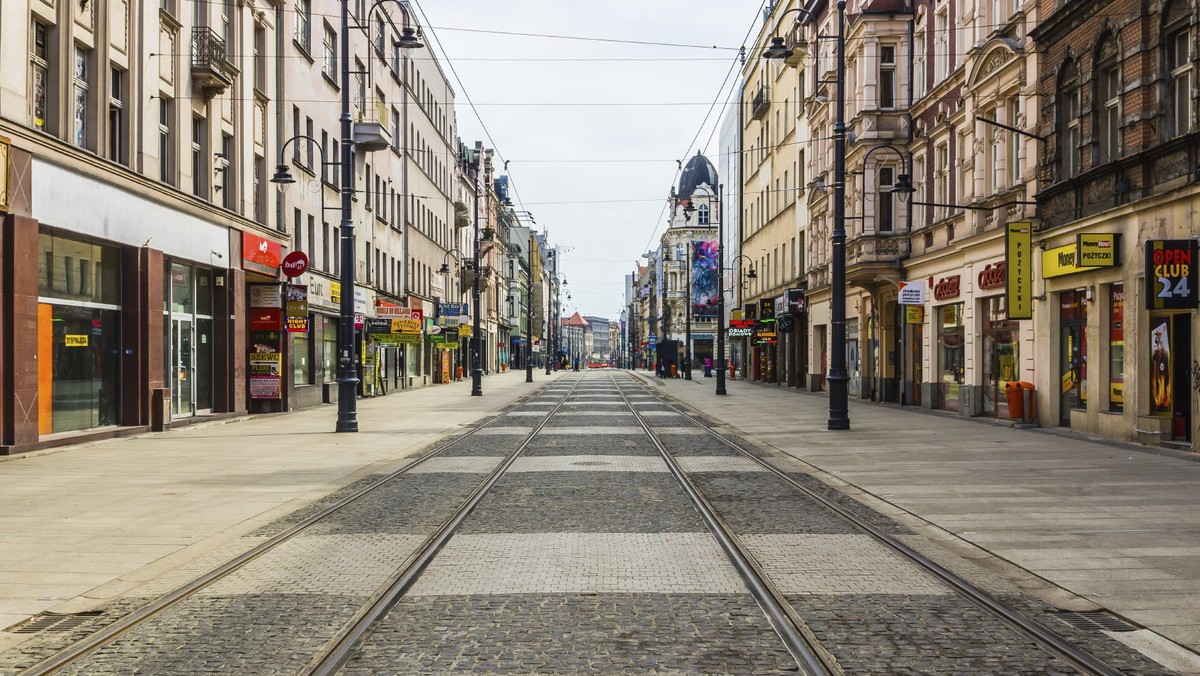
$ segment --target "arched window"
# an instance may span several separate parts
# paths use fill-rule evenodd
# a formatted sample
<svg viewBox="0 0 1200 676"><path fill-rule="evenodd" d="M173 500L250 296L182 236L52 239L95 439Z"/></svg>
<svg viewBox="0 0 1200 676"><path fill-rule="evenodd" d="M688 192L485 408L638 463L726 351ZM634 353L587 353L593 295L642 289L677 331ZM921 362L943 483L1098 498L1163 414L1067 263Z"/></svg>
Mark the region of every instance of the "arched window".
<svg viewBox="0 0 1200 676"><path fill-rule="evenodd" d="M1076 176L1080 170L1080 156L1079 151L1081 143L1080 110L1080 91L1077 65L1072 61L1068 61L1062 68L1059 79L1057 111L1058 167L1058 179L1063 180Z"/></svg>
<svg viewBox="0 0 1200 676"><path fill-rule="evenodd" d="M1166 69L1165 77L1166 85L1165 99L1168 103L1167 120L1168 128L1164 138L1169 138L1187 133L1194 129L1193 70L1193 61L1191 27L1188 21L1188 10L1187 3L1179 1L1171 4L1164 13L1166 19L1163 32L1165 55L1164 61Z"/></svg>
<svg viewBox="0 0 1200 676"><path fill-rule="evenodd" d="M1097 55L1097 62L1095 72L1096 94L1097 138L1099 155L1098 162L1110 162L1119 157L1120 153L1120 62L1118 58L1119 49L1116 36L1108 34L1101 40Z"/></svg>

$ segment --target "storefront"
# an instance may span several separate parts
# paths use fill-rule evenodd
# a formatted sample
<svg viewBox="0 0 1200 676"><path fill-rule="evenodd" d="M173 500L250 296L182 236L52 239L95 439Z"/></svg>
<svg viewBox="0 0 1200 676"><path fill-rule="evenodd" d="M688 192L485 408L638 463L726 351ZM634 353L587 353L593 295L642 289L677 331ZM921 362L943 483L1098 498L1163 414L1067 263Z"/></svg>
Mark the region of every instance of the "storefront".
<svg viewBox="0 0 1200 676"><path fill-rule="evenodd" d="M171 417L188 417L212 413L213 405L213 391L214 373L213 365L214 325L213 295L214 283L212 269L195 266L183 261L164 261L165 272L163 306L164 383L171 389Z"/></svg>
<svg viewBox="0 0 1200 676"><path fill-rule="evenodd" d="M1059 321L1059 332L1058 369L1060 388L1060 425L1070 426L1070 410L1086 410L1088 393L1087 388L1087 320L1086 289L1075 289L1058 293Z"/></svg>
<svg viewBox="0 0 1200 676"><path fill-rule="evenodd" d="M1007 404L1006 389L1011 382L1019 382L1019 321L1007 319L1006 298L1002 295L984 298L981 302L982 332L982 415L1003 418L1011 418Z"/></svg>
<svg viewBox="0 0 1200 676"><path fill-rule="evenodd" d="M38 434L42 435L83 430L120 424L121 378L121 256L119 248L73 238L43 229L39 235L37 336Z"/></svg>
<svg viewBox="0 0 1200 676"><path fill-rule="evenodd" d="M1176 442L1190 442L1192 438L1192 395L1195 382L1192 342L1195 310L1200 289L1200 259L1197 240L1152 240L1145 243L1146 265L1146 294L1149 313L1149 416L1169 419L1161 440Z"/></svg>
<svg viewBox="0 0 1200 676"><path fill-rule="evenodd" d="M935 324L937 331L937 382L936 406L942 410L959 411L961 407L960 399L965 373L965 339L963 323L963 304L959 302L938 306L935 310Z"/></svg>

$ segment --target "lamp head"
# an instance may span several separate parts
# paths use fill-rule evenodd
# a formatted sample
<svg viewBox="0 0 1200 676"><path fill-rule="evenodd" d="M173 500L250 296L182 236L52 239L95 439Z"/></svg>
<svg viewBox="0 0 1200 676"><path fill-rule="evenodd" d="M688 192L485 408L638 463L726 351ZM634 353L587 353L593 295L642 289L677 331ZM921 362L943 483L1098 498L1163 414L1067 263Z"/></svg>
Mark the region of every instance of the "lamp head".
<svg viewBox="0 0 1200 676"><path fill-rule="evenodd" d="M411 49L424 47L423 43L418 38L414 29L410 27L405 27L402 32L402 36L394 44L401 49Z"/></svg>
<svg viewBox="0 0 1200 676"><path fill-rule="evenodd" d="M891 192L898 197L901 203L906 202L915 189L912 184L910 175L902 173L898 175L897 181L892 187Z"/></svg>
<svg viewBox="0 0 1200 676"><path fill-rule="evenodd" d="M447 274L451 271L450 270L447 263L443 263L439 271L440 274Z"/></svg>
<svg viewBox="0 0 1200 676"><path fill-rule="evenodd" d="M684 208L683 210L685 221L690 221L692 217L696 211L696 208L690 201Z"/></svg>
<svg viewBox="0 0 1200 676"><path fill-rule="evenodd" d="M290 172L288 166L284 164L278 164L276 172L270 180L272 183L276 183L281 194L286 193L287 188L292 184L297 183L294 177Z"/></svg>
<svg viewBox="0 0 1200 676"><path fill-rule="evenodd" d="M756 271L752 265L747 274L747 278L752 280L757 279L757 275Z"/></svg>
<svg viewBox="0 0 1200 676"><path fill-rule="evenodd" d="M790 51L786 47L784 43L784 38L780 37L772 37L768 48L763 52L762 57L769 59L783 59L790 55Z"/></svg>

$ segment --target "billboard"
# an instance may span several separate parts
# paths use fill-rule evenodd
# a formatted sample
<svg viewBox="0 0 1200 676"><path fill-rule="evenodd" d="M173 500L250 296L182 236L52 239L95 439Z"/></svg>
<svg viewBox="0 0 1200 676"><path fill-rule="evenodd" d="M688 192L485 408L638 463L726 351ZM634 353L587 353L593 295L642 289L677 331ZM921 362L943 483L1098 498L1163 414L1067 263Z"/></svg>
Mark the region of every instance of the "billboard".
<svg viewBox="0 0 1200 676"><path fill-rule="evenodd" d="M717 288L718 284L717 273L717 250L716 241L692 241L691 282L691 300L693 316L698 317L715 318L718 298Z"/></svg>

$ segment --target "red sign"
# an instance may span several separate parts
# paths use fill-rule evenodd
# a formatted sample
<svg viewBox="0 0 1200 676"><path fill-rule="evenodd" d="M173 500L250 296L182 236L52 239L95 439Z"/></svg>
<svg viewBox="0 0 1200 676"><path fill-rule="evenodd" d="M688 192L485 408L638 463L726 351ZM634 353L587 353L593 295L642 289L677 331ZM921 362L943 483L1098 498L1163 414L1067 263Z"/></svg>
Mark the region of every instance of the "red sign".
<svg viewBox="0 0 1200 676"><path fill-rule="evenodd" d="M280 264L281 248L280 244L248 232L243 232L243 269L275 277L278 273L278 269Z"/></svg>
<svg viewBox="0 0 1200 676"><path fill-rule="evenodd" d="M281 328L283 315L281 308L251 308L249 312L251 331L277 331Z"/></svg>
<svg viewBox="0 0 1200 676"><path fill-rule="evenodd" d="M960 293L960 275L953 275L940 279L934 287L934 297L939 300L946 298L957 297Z"/></svg>
<svg viewBox="0 0 1200 676"><path fill-rule="evenodd" d="M1006 264L1003 260L985 266L984 270L979 273L978 280L978 286L982 289L991 289L1005 286L1007 281Z"/></svg>
<svg viewBox="0 0 1200 676"><path fill-rule="evenodd" d="M309 266L309 258L303 251L292 251L282 261L281 269L286 277L293 278L302 276L307 270Z"/></svg>

